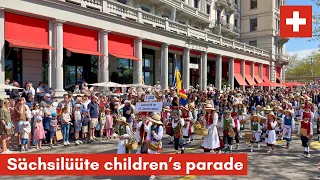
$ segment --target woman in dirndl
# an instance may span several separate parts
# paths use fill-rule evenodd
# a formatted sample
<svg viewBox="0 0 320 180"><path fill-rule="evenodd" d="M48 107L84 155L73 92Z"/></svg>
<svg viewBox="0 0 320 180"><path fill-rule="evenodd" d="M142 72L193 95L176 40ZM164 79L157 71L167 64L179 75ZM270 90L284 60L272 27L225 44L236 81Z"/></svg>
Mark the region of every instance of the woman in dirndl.
<svg viewBox="0 0 320 180"><path fill-rule="evenodd" d="M286 149L288 149L290 144L292 134L293 134L295 123L295 121L293 117L293 111L287 110L285 112L285 116L282 120L282 125L281 129L282 131L282 135L283 139L287 141Z"/></svg>
<svg viewBox="0 0 320 180"><path fill-rule="evenodd" d="M274 146L276 142L277 138L275 130L275 128L277 125L277 116L275 116L273 112L270 113L265 115L267 119L266 124L266 129L267 129L265 141L266 142L268 147L269 147L267 153L269 153L274 150Z"/></svg>
<svg viewBox="0 0 320 180"><path fill-rule="evenodd" d="M160 154L162 151L162 140L164 131L163 128L163 122L162 124L160 115L156 114L155 114L150 118L149 119L152 124L148 133L147 138L148 143L149 143L155 147L157 148L157 150L151 149L149 147L148 152L150 154ZM153 180L157 177L155 175L151 175L149 179L152 180Z"/></svg>
<svg viewBox="0 0 320 180"><path fill-rule="evenodd" d="M250 151L253 152L254 150L253 144L257 143L258 149L260 148L260 144L259 144L261 136L262 127L260 123L261 117L257 114L252 115L249 119L250 119L250 129L252 133L252 138L250 139L251 147Z"/></svg>

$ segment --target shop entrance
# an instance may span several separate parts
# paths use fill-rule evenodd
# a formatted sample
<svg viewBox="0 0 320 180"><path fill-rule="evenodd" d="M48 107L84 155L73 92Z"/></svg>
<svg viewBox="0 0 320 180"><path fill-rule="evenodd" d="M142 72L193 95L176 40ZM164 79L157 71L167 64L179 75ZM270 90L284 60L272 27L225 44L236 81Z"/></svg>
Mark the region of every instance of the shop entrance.
<svg viewBox="0 0 320 180"><path fill-rule="evenodd" d="M98 60L99 60L98 56L90 55L75 53L71 53L66 50L64 50L64 89L67 91L72 91L73 89L76 84L81 85L83 81L84 81L90 84L92 83L96 83L97 81L98 67Z"/></svg>

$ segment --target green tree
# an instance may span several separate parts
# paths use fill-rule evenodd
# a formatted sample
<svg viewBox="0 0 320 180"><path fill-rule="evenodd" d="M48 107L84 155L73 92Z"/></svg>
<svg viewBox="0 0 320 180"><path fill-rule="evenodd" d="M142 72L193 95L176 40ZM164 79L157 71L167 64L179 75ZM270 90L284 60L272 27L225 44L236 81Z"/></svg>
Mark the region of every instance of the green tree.
<svg viewBox="0 0 320 180"><path fill-rule="evenodd" d="M318 67L320 66L320 54L316 52L313 53L307 57L299 60L295 54L295 56L291 56L289 60L290 62L287 67L286 75L289 76L309 76L313 75L314 76L318 76L320 75L320 71Z"/></svg>

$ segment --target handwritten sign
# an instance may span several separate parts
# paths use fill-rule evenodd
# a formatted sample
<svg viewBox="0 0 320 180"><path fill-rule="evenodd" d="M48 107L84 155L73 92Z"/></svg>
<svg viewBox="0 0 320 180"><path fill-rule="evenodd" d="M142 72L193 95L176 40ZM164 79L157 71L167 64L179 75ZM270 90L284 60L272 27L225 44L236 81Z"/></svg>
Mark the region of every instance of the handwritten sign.
<svg viewBox="0 0 320 180"><path fill-rule="evenodd" d="M135 111L138 112L160 112L162 111L163 103L161 102L137 102L135 107Z"/></svg>
<svg viewBox="0 0 320 180"><path fill-rule="evenodd" d="M153 101L155 99L155 95L146 95L144 101L149 102Z"/></svg>

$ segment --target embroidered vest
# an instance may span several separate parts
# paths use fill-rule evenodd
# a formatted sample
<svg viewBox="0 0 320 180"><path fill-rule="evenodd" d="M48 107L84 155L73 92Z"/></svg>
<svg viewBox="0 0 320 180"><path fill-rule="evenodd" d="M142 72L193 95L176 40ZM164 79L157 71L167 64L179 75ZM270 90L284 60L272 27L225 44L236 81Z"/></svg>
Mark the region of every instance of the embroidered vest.
<svg viewBox="0 0 320 180"><path fill-rule="evenodd" d="M271 125L271 121L268 120L267 127L268 130L274 130Z"/></svg>
<svg viewBox="0 0 320 180"><path fill-rule="evenodd" d="M292 119L290 119L286 116L284 119L284 125L291 126L292 126Z"/></svg>
<svg viewBox="0 0 320 180"><path fill-rule="evenodd" d="M126 125L120 125L119 128L119 135L121 136L127 133L126 130Z"/></svg>
<svg viewBox="0 0 320 180"><path fill-rule="evenodd" d="M251 122L251 130L254 131L258 131L258 126L259 128L258 123L255 122Z"/></svg>
<svg viewBox="0 0 320 180"><path fill-rule="evenodd" d="M160 141L155 139L153 134L152 131L156 131L155 132L157 135L159 131L159 126L152 125L150 130L151 134L151 140L156 142Z"/></svg>
<svg viewBox="0 0 320 180"><path fill-rule="evenodd" d="M301 129L304 128L302 129L307 129L307 134L310 135L310 121L304 122L303 120L301 123Z"/></svg>
<svg viewBox="0 0 320 180"><path fill-rule="evenodd" d="M224 122L224 130L229 130L231 126L233 119L231 118L227 118L229 119L225 119Z"/></svg>

